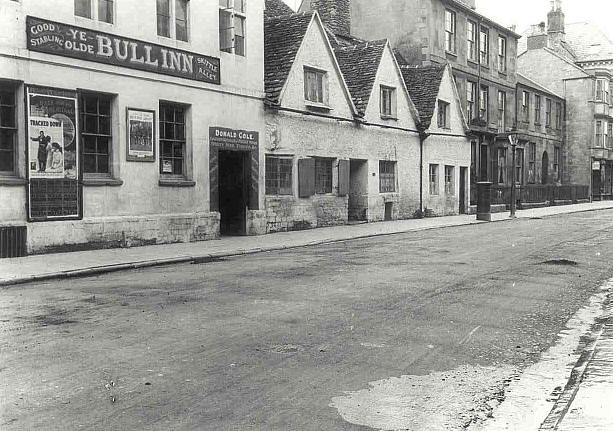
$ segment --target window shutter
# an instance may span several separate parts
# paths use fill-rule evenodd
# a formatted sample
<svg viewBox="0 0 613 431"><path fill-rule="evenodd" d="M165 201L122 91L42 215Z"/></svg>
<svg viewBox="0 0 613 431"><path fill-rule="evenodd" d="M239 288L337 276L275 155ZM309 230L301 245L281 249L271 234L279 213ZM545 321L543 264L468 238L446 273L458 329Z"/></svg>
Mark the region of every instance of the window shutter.
<svg viewBox="0 0 613 431"><path fill-rule="evenodd" d="M313 196L315 193L315 159L310 158L306 159L302 159L298 160L299 189L299 198L307 198Z"/></svg>
<svg viewBox="0 0 613 431"><path fill-rule="evenodd" d="M349 194L350 172L350 164L349 160L339 160L338 171L338 196L345 196Z"/></svg>

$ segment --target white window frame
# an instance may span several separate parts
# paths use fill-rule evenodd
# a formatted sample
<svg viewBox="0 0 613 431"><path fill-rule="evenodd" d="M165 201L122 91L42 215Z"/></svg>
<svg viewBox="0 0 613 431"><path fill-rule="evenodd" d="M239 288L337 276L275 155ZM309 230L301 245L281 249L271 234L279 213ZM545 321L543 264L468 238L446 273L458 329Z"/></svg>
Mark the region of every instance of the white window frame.
<svg viewBox="0 0 613 431"><path fill-rule="evenodd" d="M487 123L489 120L489 87L485 86L481 86L479 90L479 119L484 121Z"/></svg>
<svg viewBox="0 0 613 431"><path fill-rule="evenodd" d="M327 71L308 66L304 66L303 76L304 82L304 99L307 104L314 104L320 106L327 106L328 101L327 86L327 82L328 76ZM314 100L310 98L311 92L309 91L308 80L307 78L308 74L315 74L316 79L320 76L322 77L321 82L321 101L319 97ZM317 86L316 93L319 93L319 86Z"/></svg>
<svg viewBox="0 0 613 431"><path fill-rule="evenodd" d="M73 1L73 8L74 16L79 19L83 19L95 21L105 24L110 25L116 25L117 16L116 12L117 6L117 2L120 0L112 0L112 22L103 21L99 19L99 0L90 0L90 17L81 16L76 14L76 5Z"/></svg>
<svg viewBox="0 0 613 431"><path fill-rule="evenodd" d="M603 147L603 123L605 123L601 120L597 120L595 124L595 139L596 143L595 147Z"/></svg>
<svg viewBox="0 0 613 431"><path fill-rule="evenodd" d="M499 90L498 93L498 127L500 132L504 132L506 125L506 92Z"/></svg>
<svg viewBox="0 0 613 431"><path fill-rule="evenodd" d="M472 61L476 62L478 58L478 50L477 41L478 27L476 22L469 20L467 22L467 58ZM470 37L472 32L472 38Z"/></svg>
<svg viewBox="0 0 613 431"><path fill-rule="evenodd" d="M380 108L381 118L386 119L395 119L397 116L397 99L396 88L388 86L382 85L380 87Z"/></svg>
<svg viewBox="0 0 613 431"><path fill-rule="evenodd" d="M498 35L498 68L499 72L503 73L507 73L507 40L505 37Z"/></svg>
<svg viewBox="0 0 613 431"><path fill-rule="evenodd" d="M455 54L456 50L457 16L455 11L449 9L445 9L445 51Z"/></svg>
<svg viewBox="0 0 613 431"><path fill-rule="evenodd" d="M450 127L449 115L450 111L450 103L439 99L437 103L437 124L439 128L445 129L449 129Z"/></svg>
<svg viewBox="0 0 613 431"><path fill-rule="evenodd" d="M445 194L448 196L455 196L455 166L449 165L445 165Z"/></svg>
<svg viewBox="0 0 613 431"><path fill-rule="evenodd" d="M232 45L228 47L222 47L222 39L221 35L222 29L219 27L219 46L220 52L246 57L247 53L246 45L247 37L246 23L247 21L247 0L220 0L220 4L223 1L226 5L219 4L219 13L225 12L230 14L231 27L228 28L229 32L229 39ZM242 34L243 41L242 50L237 48L236 40L237 34L235 24L237 19L242 21L243 29L243 36ZM243 11L236 7L238 3L243 6Z"/></svg>
<svg viewBox="0 0 613 431"><path fill-rule="evenodd" d="M429 182L429 189L430 195L436 196L439 195L439 175L438 171L439 165L437 164L429 164L429 177L428 175Z"/></svg>
<svg viewBox="0 0 613 431"><path fill-rule="evenodd" d="M481 26L479 32L479 60L480 64L484 66L488 66L489 64L490 49L489 44L489 28Z"/></svg>
<svg viewBox="0 0 613 431"><path fill-rule="evenodd" d="M469 123L476 118L475 108L476 104L477 92L477 84L471 81L467 81L467 111L468 119Z"/></svg>
<svg viewBox="0 0 613 431"><path fill-rule="evenodd" d="M158 37L166 39L171 39L179 41L179 42L188 43L191 41L191 14L190 1L186 0L186 14L187 24L186 22L187 30L187 40L177 39L176 30L176 0L169 0L169 32L168 36L159 34L159 30L157 27L157 1L156 4L156 33Z"/></svg>

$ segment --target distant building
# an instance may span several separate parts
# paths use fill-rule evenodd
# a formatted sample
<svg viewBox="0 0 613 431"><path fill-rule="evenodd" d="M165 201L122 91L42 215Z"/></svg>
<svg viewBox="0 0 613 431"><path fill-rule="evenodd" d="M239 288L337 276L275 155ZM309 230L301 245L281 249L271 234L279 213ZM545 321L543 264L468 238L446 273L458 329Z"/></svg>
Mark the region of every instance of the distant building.
<svg viewBox="0 0 613 431"><path fill-rule="evenodd" d="M537 25L527 32L521 42L518 60L518 70L524 75L564 97L566 102L566 142L563 160L562 182L566 183L590 185L593 199L610 199L613 195L613 113L611 109L613 102L610 90L613 73L613 43L597 28L587 23L565 24L565 17L560 0L557 0L548 15L548 22Z"/></svg>

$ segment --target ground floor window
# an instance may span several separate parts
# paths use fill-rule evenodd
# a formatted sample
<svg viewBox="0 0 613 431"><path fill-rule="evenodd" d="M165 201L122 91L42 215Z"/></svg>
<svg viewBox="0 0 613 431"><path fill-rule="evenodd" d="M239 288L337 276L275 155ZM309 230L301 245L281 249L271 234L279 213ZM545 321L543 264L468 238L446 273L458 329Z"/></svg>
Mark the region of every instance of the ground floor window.
<svg viewBox="0 0 613 431"><path fill-rule="evenodd" d="M104 94L90 93L83 93L81 97L81 135L83 148L82 152L83 158L83 172L86 174L93 174L110 175L111 164L110 162L112 146L112 118L111 113L112 97Z"/></svg>
<svg viewBox="0 0 613 431"><path fill-rule="evenodd" d="M439 194L438 175L438 165L434 164L430 164L429 167L429 190L431 195L437 195Z"/></svg>
<svg viewBox="0 0 613 431"><path fill-rule="evenodd" d="M327 194L332 193L333 160L324 158L315 158L315 194Z"/></svg>
<svg viewBox="0 0 613 431"><path fill-rule="evenodd" d="M529 143L528 152L529 152L528 173L528 182L533 185L536 181L536 143Z"/></svg>
<svg viewBox="0 0 613 431"><path fill-rule="evenodd" d="M17 127L16 126L15 93L13 88L9 87L0 86L0 174L15 174L15 165L16 151L15 151Z"/></svg>
<svg viewBox="0 0 613 431"><path fill-rule="evenodd" d="M380 161L379 164L380 193L389 193L396 192L396 162L392 161Z"/></svg>
<svg viewBox="0 0 613 431"><path fill-rule="evenodd" d="M173 104L169 103L160 103L159 124L160 146L160 174L165 175L184 176L185 170L186 134L186 110L184 105Z"/></svg>
<svg viewBox="0 0 613 431"><path fill-rule="evenodd" d="M292 184L292 176L293 158L288 156L284 157L276 156L266 156L266 167L265 171L266 187L266 195L293 195Z"/></svg>
<svg viewBox="0 0 613 431"><path fill-rule="evenodd" d="M516 148L515 169L515 177L514 179L517 184L523 184L524 168L524 151L520 148Z"/></svg>
<svg viewBox="0 0 613 431"><path fill-rule="evenodd" d="M454 166L445 166L445 194L451 196L455 195L455 174L454 176L455 171Z"/></svg>
<svg viewBox="0 0 613 431"><path fill-rule="evenodd" d="M498 165L497 180L498 184L506 184L506 176L507 156L507 152L506 148L498 148Z"/></svg>
<svg viewBox="0 0 613 431"><path fill-rule="evenodd" d="M560 173L559 169L560 161L560 148L555 146L554 151L554 167L553 165L554 171L554 177L556 181L560 181Z"/></svg>

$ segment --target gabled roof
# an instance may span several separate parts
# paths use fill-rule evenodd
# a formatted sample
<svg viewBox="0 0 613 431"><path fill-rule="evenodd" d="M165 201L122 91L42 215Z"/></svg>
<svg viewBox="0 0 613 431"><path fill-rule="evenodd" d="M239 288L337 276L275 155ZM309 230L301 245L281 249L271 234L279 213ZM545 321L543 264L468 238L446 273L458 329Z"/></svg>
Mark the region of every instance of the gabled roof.
<svg viewBox="0 0 613 431"><path fill-rule="evenodd" d="M423 66L419 67L403 65L400 66L405 83L411 98L419 113L420 121L423 130L428 130L432 120L441 83L445 70L446 66L442 65Z"/></svg>
<svg viewBox="0 0 613 431"><path fill-rule="evenodd" d="M355 106L360 116L365 114L384 50L387 44L387 40L380 40L366 42L351 46L340 46L335 49L335 53Z"/></svg>
<svg viewBox="0 0 613 431"><path fill-rule="evenodd" d="M517 83L538 90L542 92L556 97L561 99L565 98L561 96L537 82L518 72L517 75Z"/></svg>
<svg viewBox="0 0 613 431"><path fill-rule="evenodd" d="M278 16L289 15L295 12L282 0L265 0L265 5L264 18L270 18Z"/></svg>
<svg viewBox="0 0 613 431"><path fill-rule="evenodd" d="M264 72L266 99L268 103L278 104L280 95L286 81L310 23L313 17L313 13L305 13L303 14L296 14L273 17L264 20L264 48L265 68Z"/></svg>

